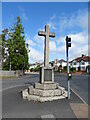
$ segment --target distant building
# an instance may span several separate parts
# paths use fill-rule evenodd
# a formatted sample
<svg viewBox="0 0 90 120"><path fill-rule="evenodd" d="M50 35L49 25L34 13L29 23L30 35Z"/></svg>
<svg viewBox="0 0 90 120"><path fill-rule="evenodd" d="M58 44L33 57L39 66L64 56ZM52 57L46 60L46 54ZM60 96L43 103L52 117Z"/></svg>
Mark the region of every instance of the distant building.
<svg viewBox="0 0 90 120"><path fill-rule="evenodd" d="M34 64L30 64L30 68L28 69L31 69L37 67L37 63L32 63Z"/></svg>
<svg viewBox="0 0 90 120"><path fill-rule="evenodd" d="M43 67L44 66L44 62L42 62L41 64L40 62L40 67Z"/></svg>
<svg viewBox="0 0 90 120"><path fill-rule="evenodd" d="M49 62L49 67L52 67L56 70L58 70L59 66L61 69L65 68L63 67L67 65L67 62L64 60L63 59L59 60L56 59L56 60ZM39 63L40 67L43 67L44 66L44 62L40 63L35 62L37 63L30 64L30 68L28 69L32 69L36 67L37 67L37 66Z"/></svg>
<svg viewBox="0 0 90 120"><path fill-rule="evenodd" d="M63 69L67 64L68 63L64 60L62 59L57 61L57 65L61 67Z"/></svg>
<svg viewBox="0 0 90 120"><path fill-rule="evenodd" d="M63 69L67 64L67 62L66 61L62 59L60 60L56 59L56 60L50 62L50 66L55 68L55 70L59 70L57 69L59 68Z"/></svg>
<svg viewBox="0 0 90 120"><path fill-rule="evenodd" d="M70 64L71 68L75 68L77 72L78 71L88 71L89 70L90 62L90 56L88 56L82 55L82 56L75 59L71 61L70 60Z"/></svg>
<svg viewBox="0 0 90 120"><path fill-rule="evenodd" d="M36 68L38 64L39 66L40 64L40 67L44 66L44 65L43 61L42 63L38 62L34 63L33 63L29 65L30 67L29 68L30 70Z"/></svg>

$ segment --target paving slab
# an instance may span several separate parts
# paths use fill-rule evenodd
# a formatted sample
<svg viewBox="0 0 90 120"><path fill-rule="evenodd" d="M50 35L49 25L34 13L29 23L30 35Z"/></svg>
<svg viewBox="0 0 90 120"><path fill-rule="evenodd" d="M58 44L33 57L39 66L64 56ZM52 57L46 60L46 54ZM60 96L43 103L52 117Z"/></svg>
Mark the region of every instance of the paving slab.
<svg viewBox="0 0 90 120"><path fill-rule="evenodd" d="M70 103L70 105L77 118L88 118L88 106L82 103Z"/></svg>
<svg viewBox="0 0 90 120"><path fill-rule="evenodd" d="M41 119L43 120L47 120L51 119L56 120L55 116L52 114L48 114L46 115L41 115Z"/></svg>

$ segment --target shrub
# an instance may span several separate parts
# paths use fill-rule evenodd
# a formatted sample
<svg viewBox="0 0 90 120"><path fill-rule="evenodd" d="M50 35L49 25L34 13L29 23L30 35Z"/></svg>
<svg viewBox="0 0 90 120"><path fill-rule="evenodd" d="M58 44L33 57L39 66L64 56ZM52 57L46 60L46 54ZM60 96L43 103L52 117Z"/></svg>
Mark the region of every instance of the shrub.
<svg viewBox="0 0 90 120"><path fill-rule="evenodd" d="M75 72L77 70L75 68L71 68L71 72Z"/></svg>
<svg viewBox="0 0 90 120"><path fill-rule="evenodd" d="M34 70L35 72L39 71L40 67L40 65L37 65L36 69L35 67Z"/></svg>

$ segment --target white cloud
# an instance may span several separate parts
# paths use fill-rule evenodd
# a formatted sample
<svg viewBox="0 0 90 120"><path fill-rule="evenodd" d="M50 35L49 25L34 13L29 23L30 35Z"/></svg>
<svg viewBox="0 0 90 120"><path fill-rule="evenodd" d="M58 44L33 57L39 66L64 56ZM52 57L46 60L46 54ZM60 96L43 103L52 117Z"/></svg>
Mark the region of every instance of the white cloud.
<svg viewBox="0 0 90 120"><path fill-rule="evenodd" d="M29 57L29 62L31 63L32 62L36 62L43 61L43 57L44 59L43 55L44 54L39 51L31 47L29 47L30 51L30 53L28 53Z"/></svg>
<svg viewBox="0 0 90 120"><path fill-rule="evenodd" d="M75 28L79 27L84 30L88 30L88 10L86 9L84 10L79 10L78 12L71 14L73 15L68 16L64 15L65 16L60 16L60 20L59 24L60 28L60 31L63 31L67 29L72 29L70 28L77 29Z"/></svg>
<svg viewBox="0 0 90 120"><path fill-rule="evenodd" d="M65 38L66 36L63 37L61 36L57 38L56 41L57 45L64 44L65 44Z"/></svg>
<svg viewBox="0 0 90 120"><path fill-rule="evenodd" d="M76 57L81 56L83 54L89 55L88 54L88 35L83 32L80 33L69 35L70 36L72 40L72 44L70 50L70 55L71 53L70 57L71 56L70 58L72 59Z"/></svg>
<svg viewBox="0 0 90 120"><path fill-rule="evenodd" d="M88 44L88 34L87 34L83 32L79 32L81 33L73 34L68 35L71 37L72 41L73 44L78 45L80 45L78 44L83 45ZM81 47L82 46L80 46L80 47Z"/></svg>
<svg viewBox="0 0 90 120"><path fill-rule="evenodd" d="M42 45L45 38L41 36L37 36L39 35L37 33L34 37L34 39L36 42L37 43L40 45Z"/></svg>
<svg viewBox="0 0 90 120"><path fill-rule="evenodd" d="M38 36L38 34L36 34L33 39L34 39L35 43L36 43L38 48L42 51L44 50L44 46L45 38L46 37Z"/></svg>
<svg viewBox="0 0 90 120"><path fill-rule="evenodd" d="M84 32L79 32L81 33L71 34L67 35L70 37L71 37L71 48L69 48L69 54L70 60L76 58L74 57L82 56L80 55L84 54L88 55L88 34ZM57 41L58 47L56 47L56 54L64 54L62 55L66 54L66 44L65 40L66 36L62 37L57 38L56 43Z"/></svg>
<svg viewBox="0 0 90 120"><path fill-rule="evenodd" d="M51 53L56 52L56 43L54 41L50 41L49 44L50 51Z"/></svg>
<svg viewBox="0 0 90 120"><path fill-rule="evenodd" d="M26 40L26 44L27 42L29 46L36 46L36 43L31 40Z"/></svg>
<svg viewBox="0 0 90 120"><path fill-rule="evenodd" d="M76 20L78 25L79 26L84 29L87 29L88 31L88 9L84 9L86 10L83 10L83 13L80 9L78 12L78 16L77 14Z"/></svg>

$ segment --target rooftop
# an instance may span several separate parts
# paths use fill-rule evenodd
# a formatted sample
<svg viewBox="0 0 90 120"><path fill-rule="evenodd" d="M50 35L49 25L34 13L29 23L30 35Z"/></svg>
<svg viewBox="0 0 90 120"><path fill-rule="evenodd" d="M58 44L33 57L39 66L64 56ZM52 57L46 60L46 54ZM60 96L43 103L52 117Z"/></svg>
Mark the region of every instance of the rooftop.
<svg viewBox="0 0 90 120"><path fill-rule="evenodd" d="M75 61L79 62L83 60L83 61L88 62L86 61L90 61L90 56L81 55L83 56L76 58L69 62L72 63L74 61Z"/></svg>

